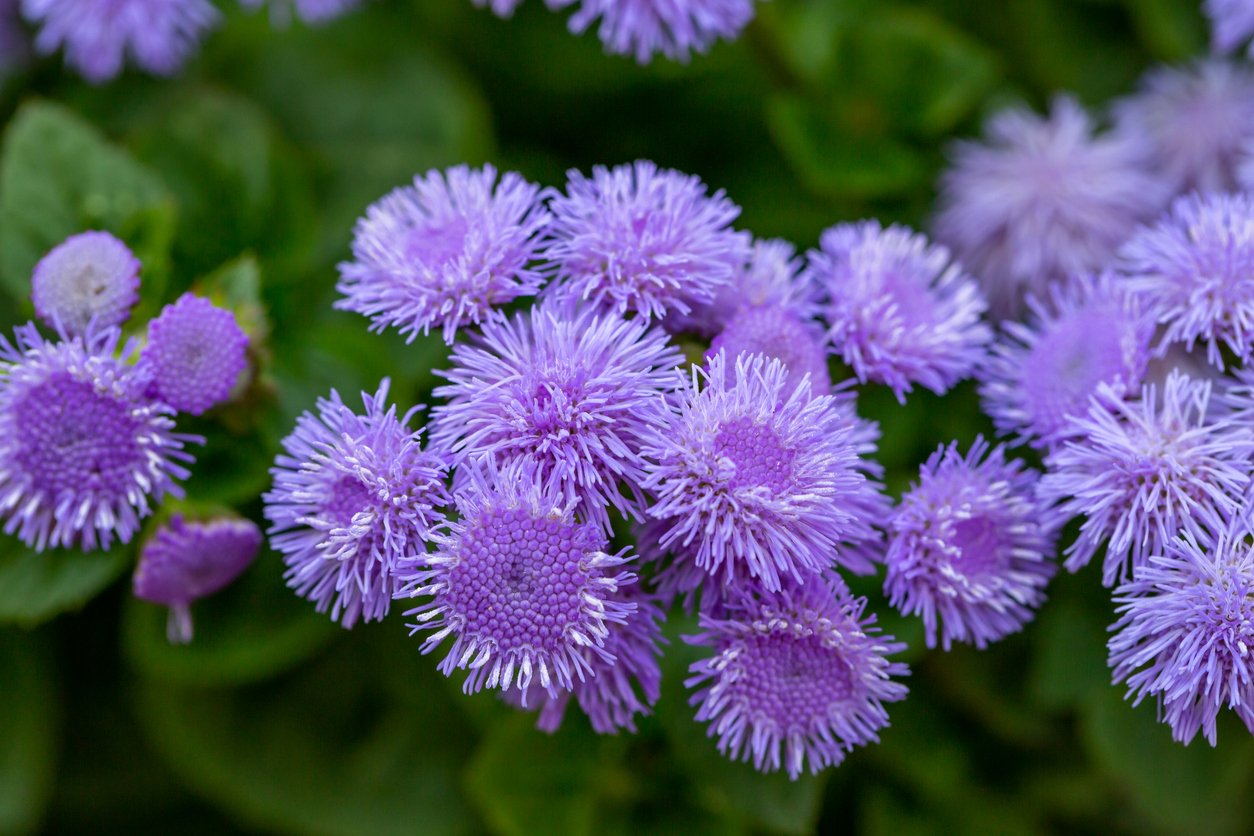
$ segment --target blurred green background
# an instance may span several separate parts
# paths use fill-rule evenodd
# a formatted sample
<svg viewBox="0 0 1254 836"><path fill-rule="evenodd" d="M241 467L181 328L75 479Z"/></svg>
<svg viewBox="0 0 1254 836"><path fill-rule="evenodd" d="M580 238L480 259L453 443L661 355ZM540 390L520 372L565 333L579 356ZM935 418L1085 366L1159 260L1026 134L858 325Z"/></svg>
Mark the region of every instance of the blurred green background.
<svg viewBox="0 0 1254 836"><path fill-rule="evenodd" d="M369 202L428 168L487 161L559 187L567 169L646 158L699 175L744 208L739 226L809 248L828 224L869 215L924 227L949 138L976 133L985 114L1017 99L1039 107L1064 88L1095 108L1130 90L1147 65L1183 60L1205 48L1205 24L1191 0L770 0L741 39L683 65L604 56L594 33L575 38L536 0L504 22L462 0L379 0L321 29L272 30L266 18L223 6L228 20L182 77L170 82L132 74L96 89L61 71L59 56L26 67L0 91L0 325L27 318L30 266L53 244L80 228L105 227L124 237L145 261L142 321L193 284L250 313L254 335L264 334L264 377L242 402L180 426L209 437L188 487L190 501L230 506L258 520L268 464L297 415L333 386L352 394L391 374L401 405L427 400L446 351L440 342L367 334L363 318L331 311L336 262L346 256L353 222ZM320 836L512 834L1242 834L1254 830L1254 739L1229 716L1217 747L1175 745L1150 704L1133 709L1109 683L1103 643L1113 610L1095 568L1057 578L1037 621L989 650L925 651L918 623L887 610L875 578L854 581L890 632L910 642L910 698L892 707L882 744L855 751L840 768L794 783L721 759L688 708L682 682L694 652L675 638L695 625L673 613L662 700L636 736L596 737L575 709L552 738L487 694L466 698L421 655L399 616L345 633L282 587L280 558L267 552L234 587L196 607L197 639L187 648L168 646L162 611L129 598L134 546L94 555L30 552L0 540L0 834L308 834ZM916 392L903 409L884 390L865 390L859 409L882 422L889 489L899 494L935 445L989 431L969 383L942 399Z"/></svg>

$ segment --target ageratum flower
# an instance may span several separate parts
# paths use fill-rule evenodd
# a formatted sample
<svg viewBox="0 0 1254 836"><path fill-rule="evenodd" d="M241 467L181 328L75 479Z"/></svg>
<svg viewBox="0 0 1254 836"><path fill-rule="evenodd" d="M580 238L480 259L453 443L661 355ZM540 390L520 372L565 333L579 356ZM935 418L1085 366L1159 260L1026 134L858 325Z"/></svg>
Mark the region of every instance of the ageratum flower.
<svg viewBox="0 0 1254 836"><path fill-rule="evenodd" d="M1165 551L1135 569L1134 580L1117 587L1114 598L1119 617L1107 646L1115 684L1126 680L1134 706L1150 695L1159 701L1159 718L1170 725L1175 740L1188 744L1200 729L1212 747L1217 743L1216 721L1220 710L1227 704L1254 733L1254 670L1249 649L1254 646L1254 552L1246 536L1239 531L1222 533L1214 540L1199 538L1189 532L1165 542Z"/></svg>
<svg viewBox="0 0 1254 836"><path fill-rule="evenodd" d="M1202 9L1211 22L1211 39L1214 50L1222 54L1231 53L1247 41L1254 35L1254 4L1247 0L1203 0ZM1254 44L1246 49L1254 56Z"/></svg>
<svg viewBox="0 0 1254 836"><path fill-rule="evenodd" d="M610 533L609 507L626 516L640 517L644 508L642 447L670 420L667 395L683 382L675 368L681 357L664 332L638 317L630 320L588 309L576 313L551 300L508 322L487 324L474 345L459 344L453 349L451 370L435 372L450 382L434 391L449 402L432 410L431 441L440 449L474 461L494 460L503 465L519 460L534 463L546 488L581 500L580 513Z"/></svg>
<svg viewBox="0 0 1254 836"><path fill-rule="evenodd" d="M915 382L940 395L970 373L983 356L993 333L980 317L988 307L976 283L952 262L945 247L929 244L925 236L896 225L883 229L875 219L853 224L839 224L826 230L820 238L821 249L808 252L809 268L829 300L822 310L829 326L828 336L833 350L854 371L860 382L872 381L889 386L902 404Z"/></svg>
<svg viewBox="0 0 1254 836"><path fill-rule="evenodd" d="M1173 371L1163 385L1160 405L1155 385L1146 386L1139 402L1129 403L1108 387L1101 385L1086 416L1073 420L1075 439L1056 448L1045 460L1047 472L1040 485L1040 496L1049 503L1061 502L1056 512L1064 521L1081 513L1087 517L1076 540L1067 550L1066 567L1073 572L1087 564L1106 542L1102 581L1107 587L1126 580L1133 570L1164 550L1182 529L1202 538L1224 529L1236 512L1254 468L1254 432L1247 423L1208 420L1207 409L1211 391L1210 381L1193 381L1186 375Z"/></svg>
<svg viewBox="0 0 1254 836"><path fill-rule="evenodd" d="M713 655L691 665L686 687L700 687L689 702L699 706L696 721L710 721L708 736L719 735L718 750L732 759L751 760L762 773L786 769L791 779L798 779L807 759L811 773L839 764L854 746L878 741L877 730L889 724L884 703L905 699L907 688L889 677L909 675L906 664L890 662L885 658L907 647L872 627L875 615L864 616L866 598L854 599L842 582L830 575L810 578L805 585L772 594L765 591L745 601L736 619L719 620L703 615L699 623L703 632L684 641L713 649Z"/></svg>
<svg viewBox="0 0 1254 836"><path fill-rule="evenodd" d="M4 530L36 549L79 546L85 551L110 547L114 535L127 544L139 527L139 520L150 513L149 497L158 504L166 493L181 497L184 491L174 480L187 478L189 471L181 465L194 459L182 449L189 442L204 443L200 437L175 433L172 408L143 394L147 380L134 366L139 348L137 340L129 340L118 355L119 332L115 327L56 344L42 339L33 323L15 329L15 344L0 336L0 517L5 520Z"/></svg>
<svg viewBox="0 0 1254 836"><path fill-rule="evenodd" d="M790 382L784 393L789 395L805 375L809 376L811 393L821 395L830 394L831 388L825 349L815 337L815 328L783 305L744 306L713 340L705 355L707 362L722 350L733 360L743 354L761 354L770 359L780 361L788 371ZM734 369L728 367L728 373L734 373Z"/></svg>
<svg viewBox="0 0 1254 836"><path fill-rule="evenodd" d="M584 32L599 18L598 36L609 53L634 56L640 64L648 64L656 52L672 60L687 62L691 50L704 54L719 37L733 41L754 15L753 0L545 0L550 9L560 9L579 1L580 7L570 19L569 28L575 35Z"/></svg>
<svg viewBox="0 0 1254 836"><path fill-rule="evenodd" d="M1164 330L1156 352L1163 354L1171 343L1182 342L1190 352L1197 341L1206 345L1208 361L1222 370L1225 366L1219 346L1221 342L1244 362L1254 354L1254 204L1247 195L1213 194L1203 196L1193 194L1175 200L1167 217L1152 227L1143 228L1119 251L1123 270L1129 275L1128 286L1140 293Z"/></svg>
<svg viewBox="0 0 1254 836"><path fill-rule="evenodd" d="M1164 184L1148 170L1148 143L1114 135L1094 137L1089 117L1073 98L1058 96L1047 121L1023 109L1010 109L995 116L987 126L987 143L963 142L954 147L953 166L940 180L940 210L934 224L934 233L980 281L995 319L1016 317L1027 293L1043 294L1049 282L1064 280L1075 273L1101 270L1110 264L1117 249L1134 232L1138 224L1156 217L1169 195Z"/></svg>
<svg viewBox="0 0 1254 836"><path fill-rule="evenodd" d="M625 552L606 554L607 541L595 524L576 521L573 511L578 502L546 486L534 467L522 463L496 472L465 464L468 475L463 488L454 495L461 519L449 524L449 534L435 534L436 553L408 563L404 596L431 596L431 600L405 613L418 616L411 633L431 629L421 648L427 654L451 634L455 641L438 669L450 677L454 669L469 669L463 691L471 694L485 687L509 691L515 684L525 695L535 675L551 700L594 673L588 658L598 655L606 664L614 661L605 647L611 623L624 624L635 605L613 599L618 587L632 583L636 575L616 569L629 560Z"/></svg>
<svg viewBox="0 0 1254 836"><path fill-rule="evenodd" d="M371 206L357 224L352 247L354 261L339 264L341 280L336 289L346 297L335 302L336 308L358 312L372 318L371 330L381 331L392 324L412 342L420 331L426 335L432 327L441 327L445 342L451 345L458 327L504 321L499 307L519 297L536 295L545 277L534 267L549 218L539 187L508 171L497 184L497 170L488 164L477 171L463 165L448 169L446 176L435 170L414 179L414 186L398 188Z"/></svg>
<svg viewBox="0 0 1254 836"><path fill-rule="evenodd" d="M153 390L160 399L179 410L199 415L211 407L228 399L241 372L246 368L249 339L237 322L233 312L216 306L208 299L187 292L148 324L148 341L142 350L141 363L152 379Z"/></svg>
<svg viewBox="0 0 1254 836"><path fill-rule="evenodd" d="M38 51L47 55L64 46L66 64L73 67L90 83L99 84L109 81L121 72L126 57L148 73L164 76L175 74L195 50L204 34L221 20L221 15L208 0L22 0L22 11L27 20L40 27L34 43Z"/></svg>
<svg viewBox="0 0 1254 836"><path fill-rule="evenodd" d="M727 584L740 567L769 590L779 591L783 576L801 581L806 574L824 570L840 557L837 546L855 526L856 500L864 486L850 427L831 396L811 396L808 382L802 382L788 395L789 377L782 364L759 355L742 355L732 363L724 352L712 357L707 370L696 369L679 394L679 416L645 453L650 463L642 486L658 495L648 514L673 523L659 541L660 547L695 547L695 564L711 576L722 574Z"/></svg>
<svg viewBox="0 0 1254 836"><path fill-rule="evenodd" d="M980 374L983 405L1000 434L1015 434L1015 442L1045 447L1054 443L1066 432L1069 418L1087 413L1090 398L1103 382L1118 394L1138 391L1147 369L1154 330L1153 319L1142 314L1138 301L1127 292L1120 277L1105 272L1097 277L1079 274L1066 283L1050 285L1048 306L1031 297L1028 303L1034 314L1026 324L1004 321L1002 336L995 342Z"/></svg>
<svg viewBox="0 0 1254 836"><path fill-rule="evenodd" d="M385 377L373 397L362 392L365 415L358 415L343 403L336 391L318 402L318 418L307 412L298 418L295 431L281 442L286 452L277 456L272 490L263 495L272 549L285 555L287 584L301 596L315 602L319 613L331 610L331 618L349 630L358 619L379 620L388 614L390 600L399 587L396 573L400 559L423 554L434 529L443 521L442 507L450 500L444 482L448 466L443 457L421 450L421 431L407 428L417 407L398 419L395 407L386 404L390 381Z"/></svg>
<svg viewBox="0 0 1254 836"><path fill-rule="evenodd" d="M942 646L948 651L953 641L968 642L980 648L1022 628L1045 598L1044 589L1058 568L1052 560L1057 529L1047 520L1034 494L1038 473L1017 460L1006 461L1004 444L993 449L979 436L963 458L955 442L934 452L921 468L919 482L911 486L890 518L884 592L904 615L922 615L928 647L935 647L939 625Z"/></svg>
<svg viewBox="0 0 1254 836"><path fill-rule="evenodd" d="M553 218L549 232L553 240L545 252L557 270L556 293L563 298L587 300L621 315L634 310L646 318L663 318L671 309L687 315L694 304L712 303L719 289L732 281L749 259L750 234L729 228L741 211L720 191L709 197L701 179L672 170L659 170L652 162L641 160L609 170L598 165L589 180L576 170L569 171L567 194L554 196L550 201Z"/></svg>
<svg viewBox="0 0 1254 836"><path fill-rule="evenodd" d="M125 244L108 232L88 231L71 236L48 252L35 266L31 278L31 298L37 316L50 326L72 336L85 334L94 317L96 327L101 330L124 323L139 299L140 263Z"/></svg>
<svg viewBox="0 0 1254 836"><path fill-rule="evenodd" d="M162 525L144 545L133 578L133 592L136 598L169 607L167 635L171 644L187 644L193 639L193 628L190 606L193 602L223 589L236 579L254 560L263 539L260 528L248 519L217 518L206 522L195 521L185 522L181 514L174 514L166 524Z"/></svg>
<svg viewBox="0 0 1254 836"><path fill-rule="evenodd" d="M1152 149L1154 170L1166 181L1174 194L1238 190L1238 170L1247 156L1245 145L1254 135L1254 74L1244 67L1218 59L1203 59L1185 68L1157 67L1144 74L1138 93L1115 103L1114 110L1117 131L1131 141L1148 140Z"/></svg>

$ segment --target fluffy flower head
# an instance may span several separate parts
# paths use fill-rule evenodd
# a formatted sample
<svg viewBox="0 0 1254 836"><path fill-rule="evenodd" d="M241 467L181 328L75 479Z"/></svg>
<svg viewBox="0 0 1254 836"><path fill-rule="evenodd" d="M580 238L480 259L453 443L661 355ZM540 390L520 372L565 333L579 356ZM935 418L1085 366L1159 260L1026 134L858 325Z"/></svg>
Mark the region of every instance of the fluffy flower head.
<svg viewBox="0 0 1254 836"><path fill-rule="evenodd" d="M142 362L151 379L156 396L178 410L198 415L213 406L228 399L239 375L247 365L246 353L249 340L231 311L216 306L208 299L188 292L163 310L148 326L148 341L142 352Z"/></svg>
<svg viewBox="0 0 1254 836"><path fill-rule="evenodd" d="M661 53L671 60L688 61L690 51L704 53L719 37L733 41L754 15L753 0L545 0L552 9L560 9L579 1L580 7L570 18L569 29L576 34L584 32L599 18L598 36L609 53L634 56L640 64L648 64L655 53Z"/></svg>
<svg viewBox="0 0 1254 836"><path fill-rule="evenodd" d="M51 327L60 329L72 336L84 334L93 318L98 330L126 322L139 299L140 263L125 244L107 232L89 231L71 236L48 252L36 265L31 276L31 298L37 316Z"/></svg>
<svg viewBox="0 0 1254 836"><path fill-rule="evenodd" d="M811 391L815 394L826 395L831 389L825 349L815 337L814 329L786 306L775 304L743 307L713 340L706 354L707 362L722 350L733 360L743 354L761 354L770 359L780 361L788 371L790 384L785 393L790 393L800 382L804 375L809 375ZM734 374L734 369L729 367L727 371Z"/></svg>

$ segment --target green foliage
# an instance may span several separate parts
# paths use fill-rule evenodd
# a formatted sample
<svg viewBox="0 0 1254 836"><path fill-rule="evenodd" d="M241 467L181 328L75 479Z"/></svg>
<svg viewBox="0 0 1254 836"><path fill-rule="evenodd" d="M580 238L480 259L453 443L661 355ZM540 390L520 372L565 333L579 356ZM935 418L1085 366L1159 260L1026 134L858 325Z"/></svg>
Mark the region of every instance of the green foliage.
<svg viewBox="0 0 1254 836"><path fill-rule="evenodd" d="M40 637L10 628L0 628L0 835L17 836L35 832L52 790L56 752L57 698L46 649Z"/></svg>
<svg viewBox="0 0 1254 836"><path fill-rule="evenodd" d="M133 549L115 543L111 550L86 553L77 550L51 549L40 552L24 547L12 537L4 537L0 544L0 623L36 624L83 605L114 581L130 566L133 560Z"/></svg>

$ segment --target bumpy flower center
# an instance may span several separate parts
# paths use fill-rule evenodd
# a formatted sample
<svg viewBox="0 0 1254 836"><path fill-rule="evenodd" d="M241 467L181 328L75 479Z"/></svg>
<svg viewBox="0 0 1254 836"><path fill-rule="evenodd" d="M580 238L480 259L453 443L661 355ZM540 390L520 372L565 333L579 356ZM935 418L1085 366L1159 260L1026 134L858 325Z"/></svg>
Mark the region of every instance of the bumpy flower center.
<svg viewBox="0 0 1254 836"><path fill-rule="evenodd" d="M433 271L439 271L456 258L463 252L469 227L465 217L457 216L440 223L416 228L410 231L406 244L405 251L407 257Z"/></svg>
<svg viewBox="0 0 1254 836"><path fill-rule="evenodd" d="M63 492L97 491L123 497L134 482L133 474L144 462L136 439L140 426L126 403L96 392L91 384L73 379L68 373L57 373L25 394L14 410L18 447L17 462L31 478L36 491L55 498Z"/></svg>
<svg viewBox="0 0 1254 836"><path fill-rule="evenodd" d="M375 492L355 476L345 476L333 484L329 496L323 507L323 515L340 528L352 527L354 515L369 510L376 500ZM382 546L383 532L374 530L376 525L358 541L354 555L367 556L373 553L376 546Z"/></svg>
<svg viewBox="0 0 1254 836"><path fill-rule="evenodd" d="M1135 387L1141 381L1126 379L1130 372L1126 359L1126 341L1133 338L1123 317L1103 310L1088 310L1060 323L1041 339L1024 363L1024 389L1034 426L1038 432L1049 434L1061 429L1067 417L1083 415L1087 410L1091 396L1102 382L1112 383L1122 377L1126 386Z"/></svg>
<svg viewBox="0 0 1254 836"><path fill-rule="evenodd" d="M891 297L896 306L896 316L909 328L928 325L935 321L936 305L926 286L918 280L904 277L899 269L889 269L884 272L882 282L883 293Z"/></svg>
<svg viewBox="0 0 1254 836"><path fill-rule="evenodd" d="M948 558L950 565L958 572L968 577L997 573L1009 566L1011 545L997 524L986 516L979 515L955 523L952 536L948 538L948 544L958 549L959 553Z"/></svg>
<svg viewBox="0 0 1254 836"><path fill-rule="evenodd" d="M731 463L735 470L727 479L726 486L729 491L745 487L766 487L777 494L791 485L792 463L797 451L784 448L774 430L768 426L756 424L748 416L721 423L714 442L715 455Z"/></svg>
<svg viewBox="0 0 1254 836"><path fill-rule="evenodd" d="M584 599L590 576L579 564L595 546L590 528L536 516L521 509L492 508L469 521L458 547L460 561L450 570L448 597L451 611L466 617L465 634L495 640L502 652L526 647L555 651L566 642L566 628L583 626L589 617L584 613Z"/></svg>
<svg viewBox="0 0 1254 836"><path fill-rule="evenodd" d="M754 635L745 638L743 655L738 662L744 673L731 687L732 697L743 700L751 712L764 715L785 729L794 725L809 726L810 718L826 716L828 706L851 699L854 689L851 667L839 649L825 646L817 635L799 637L781 631Z"/></svg>
<svg viewBox="0 0 1254 836"><path fill-rule="evenodd" d="M818 394L826 394L830 387L825 354L795 315L778 306L755 306L742 309L713 341L710 351L711 355L722 349L727 353L727 374L729 384L734 382L735 360L742 353L763 354L770 359L777 359L788 368L794 380L798 382L803 374L810 373L812 390Z"/></svg>

